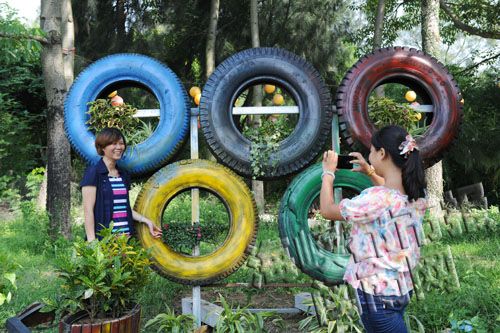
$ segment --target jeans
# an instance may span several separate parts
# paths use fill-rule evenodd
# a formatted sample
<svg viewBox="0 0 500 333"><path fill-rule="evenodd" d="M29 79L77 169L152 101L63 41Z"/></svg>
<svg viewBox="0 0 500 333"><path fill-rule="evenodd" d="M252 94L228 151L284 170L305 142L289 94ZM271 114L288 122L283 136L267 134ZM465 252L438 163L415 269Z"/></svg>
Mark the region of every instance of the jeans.
<svg viewBox="0 0 500 333"><path fill-rule="evenodd" d="M359 300L361 319L365 328L367 333L407 333L408 331L403 318L405 309L409 302L412 294L412 291L405 295L401 296L377 296L365 293L361 290L357 288L357 293Z"/></svg>

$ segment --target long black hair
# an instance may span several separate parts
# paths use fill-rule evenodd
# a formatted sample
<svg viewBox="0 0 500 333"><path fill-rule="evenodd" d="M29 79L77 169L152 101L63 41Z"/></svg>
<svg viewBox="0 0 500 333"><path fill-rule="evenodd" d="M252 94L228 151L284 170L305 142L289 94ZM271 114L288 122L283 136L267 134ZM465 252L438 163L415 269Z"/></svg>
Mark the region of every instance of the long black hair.
<svg viewBox="0 0 500 333"><path fill-rule="evenodd" d="M403 141L405 141L408 134L406 130L399 126L394 125L390 125L382 128L373 134L371 141L372 144L377 151L383 148L388 152L391 157L394 164L402 170L402 180L404 188L409 200L416 200L425 197L425 190L426 186L424 170L422 160L420 156L420 152L416 149L410 152L406 155L400 155L401 151L399 147Z"/></svg>

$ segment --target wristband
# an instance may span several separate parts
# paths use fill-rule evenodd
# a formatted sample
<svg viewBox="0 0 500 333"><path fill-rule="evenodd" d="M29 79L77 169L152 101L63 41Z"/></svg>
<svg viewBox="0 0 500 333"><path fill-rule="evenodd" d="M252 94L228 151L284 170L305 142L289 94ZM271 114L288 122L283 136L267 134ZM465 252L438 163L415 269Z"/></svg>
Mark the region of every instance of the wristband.
<svg viewBox="0 0 500 333"><path fill-rule="evenodd" d="M335 176L334 172L327 170L328 171L323 171L322 175L321 176L322 180L324 176L327 175L331 175L334 181L335 177Z"/></svg>
<svg viewBox="0 0 500 333"><path fill-rule="evenodd" d="M374 174L375 174L375 170L373 166L370 165L370 169L366 175L370 177L371 176Z"/></svg>

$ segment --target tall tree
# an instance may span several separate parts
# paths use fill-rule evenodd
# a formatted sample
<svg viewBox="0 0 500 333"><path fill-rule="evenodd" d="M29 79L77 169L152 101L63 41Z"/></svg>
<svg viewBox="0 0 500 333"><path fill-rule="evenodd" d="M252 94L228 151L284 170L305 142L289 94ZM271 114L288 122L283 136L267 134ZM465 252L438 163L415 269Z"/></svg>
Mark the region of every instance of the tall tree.
<svg viewBox="0 0 500 333"><path fill-rule="evenodd" d="M64 131L64 101L67 91L67 85L65 77L63 54L63 31L70 31L62 26L73 23L68 21L69 12L66 6L72 6L66 3L71 0L41 0L41 8L40 27L46 34L48 42L43 45L42 58L42 64L44 81L47 100L47 188L48 195L47 202L47 208L49 215L51 237L55 238L60 231L65 238L70 238L70 174L71 170L70 151L70 146ZM62 19L64 11L66 17Z"/></svg>
<svg viewBox="0 0 500 333"><path fill-rule="evenodd" d="M440 50L441 40L439 30L439 0L422 0L421 5L421 27L423 51L439 59L440 57ZM443 172L442 163L440 160L439 162L425 170L425 175L427 184L429 205L432 209L433 213L440 216L441 212L441 208L440 204L443 199Z"/></svg>
<svg viewBox="0 0 500 333"><path fill-rule="evenodd" d="M382 44L383 32L385 13L385 0L378 0L375 22L374 30L373 45L373 50L381 48ZM384 90L383 86L378 86L375 90L376 95L379 97L384 97Z"/></svg>
<svg viewBox="0 0 500 333"><path fill-rule="evenodd" d="M220 0L211 0L210 13L210 19L207 36L206 47L206 77L208 78L215 69L215 47L216 43L217 27L219 16L219 8Z"/></svg>
<svg viewBox="0 0 500 333"><path fill-rule="evenodd" d="M255 48L260 47L259 27L258 12L258 0L250 0L250 21L251 39L252 47ZM264 212L265 201L264 192L264 181L252 180L252 188L256 202L259 214L263 214ZM262 106L262 85L257 85L253 87L253 106ZM260 116L256 115L252 116L253 122L253 126L259 126L261 121Z"/></svg>

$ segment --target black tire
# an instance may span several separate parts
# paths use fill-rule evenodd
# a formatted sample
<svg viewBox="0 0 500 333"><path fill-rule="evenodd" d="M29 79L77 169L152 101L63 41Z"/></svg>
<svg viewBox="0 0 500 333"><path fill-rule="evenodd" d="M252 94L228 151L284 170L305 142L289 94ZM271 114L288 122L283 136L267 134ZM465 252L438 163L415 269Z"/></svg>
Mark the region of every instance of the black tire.
<svg viewBox="0 0 500 333"><path fill-rule="evenodd" d="M330 130L332 117L331 96L320 75L308 62L294 54L278 48L253 48L235 54L219 65L208 80L203 89L200 105L200 117L201 127L210 149L219 161L244 176L252 176L250 153L251 142L241 134L233 120L232 107L237 97L249 86L265 83L275 84L284 88L292 95L299 108L299 118L296 128L289 137L280 142L280 147L262 167L265 174L255 178L262 179L274 179L301 170L310 164L322 148Z"/></svg>
<svg viewBox="0 0 500 333"><path fill-rule="evenodd" d="M119 162L119 166L132 174L144 174L155 170L165 164L179 148L187 133L190 113L189 102L187 95L178 77L166 66L153 58L136 54L115 54L98 60L85 69L77 78L72 85L65 102L65 129L70 142L78 154L87 162L92 164L97 162L101 158L97 153L94 145L95 137L86 124L88 117L88 103L103 95L105 96L112 91L123 87L138 86L148 90L157 98L160 105L160 120L156 129L150 137L140 144L127 148L122 158Z"/></svg>
<svg viewBox="0 0 500 333"><path fill-rule="evenodd" d="M369 118L368 111L368 98L370 94L377 86L388 83L399 83L409 87L423 97L426 104L432 103L434 107L431 124L426 132L420 137L416 138L423 159L426 166L430 166L440 160L443 154L455 139L463 116L460 91L456 82L444 66L434 58L418 50L405 47L395 47L379 49L359 60L347 73L337 91L336 101L337 111L340 116L340 125L341 133L346 142L354 148L356 141L369 149L371 137L376 128Z"/></svg>

